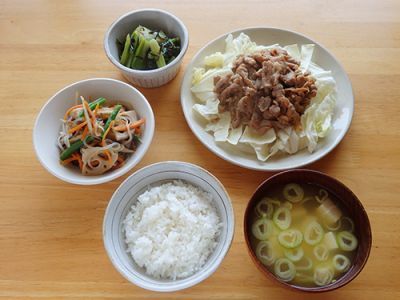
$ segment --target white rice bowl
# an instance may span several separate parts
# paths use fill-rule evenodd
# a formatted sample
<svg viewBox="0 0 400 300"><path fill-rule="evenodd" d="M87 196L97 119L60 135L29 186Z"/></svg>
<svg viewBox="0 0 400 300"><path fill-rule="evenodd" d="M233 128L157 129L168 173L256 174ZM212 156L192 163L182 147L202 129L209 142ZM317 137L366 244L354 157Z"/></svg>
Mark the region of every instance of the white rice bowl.
<svg viewBox="0 0 400 300"><path fill-rule="evenodd" d="M114 193L106 209L103 225L103 239L106 252L117 271L130 282L138 286L152 291L169 292L181 290L197 284L209 277L217 270L227 253L233 240L234 230L234 214L232 205L226 190L218 179L201 167L189 163L174 161L167 161L154 164L140 169L127 178ZM163 271L157 267L155 272L151 276L143 263L143 267L139 265L152 256L145 252L136 252L138 263L131 255L130 247L126 242L125 225L134 219L134 215L128 217L132 207L143 205L138 202L138 197L151 189L176 180L190 184L194 190L204 191L192 193L205 196L205 200L202 205L183 206L184 210L179 209L175 213L179 215L183 210L182 218L190 212L198 210L205 212L208 217L201 215L191 220L187 220L185 224L192 224L194 219L198 219L205 224L218 224L218 232L215 236L214 243L202 243L196 245L204 247L202 251L191 252L194 258L197 254L199 259L191 264L186 265L187 274L181 273L181 269L175 269L168 266ZM172 266L174 254L168 253L161 259L167 261L172 258ZM161 230L161 223L153 220L151 226ZM189 228L190 232L202 232L201 226L196 229ZM172 207L169 203L169 218L174 214ZM211 216L210 211L214 211L219 220ZM137 249L147 249L146 242ZM181 274L174 279L173 270L177 270L176 274ZM161 210L157 209L154 217L157 218ZM149 239L155 239L154 235L148 233ZM159 250L165 247L160 245L154 245ZM169 253L171 249L168 244L165 248ZM171 277L157 277L158 275L164 276L168 273ZM142 219L151 220L152 215ZM210 242L212 234L207 233ZM165 239L165 243L170 243L170 239ZM174 239L175 233L168 238ZM179 258L184 257L181 252ZM212 199L210 204L207 199ZM206 253L209 246L209 253Z"/></svg>
<svg viewBox="0 0 400 300"><path fill-rule="evenodd" d="M177 180L151 188L140 195L123 222L124 226L125 240L128 246L128 250L134 260L140 267L144 267L148 275L158 278L178 279L188 277L196 272L202 267L209 256L215 248L217 244L216 240L220 233L221 224L210 194L185 182Z"/></svg>

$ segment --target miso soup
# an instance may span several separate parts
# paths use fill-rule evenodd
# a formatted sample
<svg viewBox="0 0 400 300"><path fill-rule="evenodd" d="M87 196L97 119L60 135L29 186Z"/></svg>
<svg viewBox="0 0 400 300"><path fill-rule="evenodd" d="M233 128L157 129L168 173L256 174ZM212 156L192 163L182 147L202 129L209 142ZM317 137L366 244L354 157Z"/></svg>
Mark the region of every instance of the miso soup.
<svg viewBox="0 0 400 300"><path fill-rule="evenodd" d="M335 196L317 186L306 184L291 183L277 188L258 201L251 216L251 245L259 260L274 274L282 281L297 285L310 287L327 285L336 281L348 271L351 266L358 246L358 242L355 232L354 223L338 205Z"/></svg>

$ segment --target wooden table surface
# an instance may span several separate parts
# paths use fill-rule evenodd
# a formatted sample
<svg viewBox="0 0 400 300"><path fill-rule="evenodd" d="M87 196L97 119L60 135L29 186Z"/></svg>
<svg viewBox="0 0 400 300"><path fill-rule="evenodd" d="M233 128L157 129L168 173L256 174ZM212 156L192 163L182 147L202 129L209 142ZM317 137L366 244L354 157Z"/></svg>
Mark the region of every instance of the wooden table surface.
<svg viewBox="0 0 400 300"><path fill-rule="evenodd" d="M0 86L1 110L0 133L1 140L0 175L0 297L10 299L41 298L86 298L95 299L106 298L129 299L137 298L234 299L262 298L277 299L400 299L400 257L400 0L333 1L281 0L259 1L141 1L30 1L0 0ZM186 123L181 110L179 90L185 67L197 51L208 41L228 31L248 26L269 26L287 28L303 33L325 45L341 62L351 78L355 95L355 112L350 130L338 147L330 154L307 168L323 171L341 180L359 196L369 215L373 232L373 246L370 258L363 272L349 285L337 291L321 295L311 295L287 291L261 275L249 258L244 241L242 225L245 206L255 187L273 173L246 170L230 164L208 151L193 135ZM123 78L106 57L102 45L104 32L114 19L128 11L147 7L156 7L167 10L181 18L189 30L190 45L179 74L169 85L155 89L140 89L152 105L156 120L156 131L152 145L142 161L128 175L106 184L85 187L64 183L46 172L36 159L32 144L32 129L36 115L49 97L64 86L76 81L93 77ZM209 170L221 180L231 196L236 218L235 238L232 247L219 269L208 279L196 286L173 294L153 293L134 286L122 278L109 261L102 244L102 224L105 208L114 190L133 171L150 164L166 160L181 160L197 164Z"/></svg>

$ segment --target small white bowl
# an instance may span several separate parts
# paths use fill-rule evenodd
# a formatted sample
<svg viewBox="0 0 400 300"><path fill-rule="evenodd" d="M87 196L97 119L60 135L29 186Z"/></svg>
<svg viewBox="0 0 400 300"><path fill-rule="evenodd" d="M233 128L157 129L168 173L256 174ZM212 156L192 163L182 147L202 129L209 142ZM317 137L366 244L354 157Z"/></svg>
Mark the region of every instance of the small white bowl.
<svg viewBox="0 0 400 300"><path fill-rule="evenodd" d="M33 131L33 143L36 154L41 164L53 175L67 182L76 184L87 185L91 185L98 184L110 181L126 173L140 161L149 147L153 137L155 124L153 112L150 105L145 98L139 91L128 84L117 80L102 78L95 78L93 79L83 80L72 84L64 88L51 97L48 101L42 108L36 120ZM87 99L95 99L99 97L104 97L108 100L115 101L125 105L129 108L135 109L140 117L144 117L146 120L143 131L142 142L135 153L128 158L123 166L117 169L98 176L84 176L78 169L62 166L59 159L60 151L57 145L57 140L61 125L61 120L68 109L76 104L76 94L84 96Z"/></svg>
<svg viewBox="0 0 400 300"><path fill-rule="evenodd" d="M128 81L136 85L147 88L152 88L161 86L169 82L177 75L178 71L188 47L188 32L183 22L173 15L165 11L157 9L145 9L130 12L120 17L114 21L105 34L104 43L104 49L108 58L121 72ZM153 70L135 70L124 66L120 62L117 45L117 40L124 41L127 34L133 31L138 25L142 25L154 30L163 30L168 36L179 37L181 42L181 50L178 56L169 64L161 68Z"/></svg>
<svg viewBox="0 0 400 300"><path fill-rule="evenodd" d="M195 165L187 163L170 161L158 163L148 166L139 170L133 174L123 182L113 195L105 213L103 225L103 239L105 248L110 259L115 268L129 281L136 285L149 290L163 292L170 292L184 289L194 285L204 280L212 274L218 267L224 258L231 244L234 233L234 212L228 195L222 184L211 174L207 171ZM222 227L217 246L204 265L198 272L184 279L170 280L156 279L146 274L144 269L138 266L127 251L123 230L123 222L131 207L137 200L137 196L141 194L150 187L159 185L167 181L175 180L176 178L198 187L207 192L211 193L223 226Z"/></svg>

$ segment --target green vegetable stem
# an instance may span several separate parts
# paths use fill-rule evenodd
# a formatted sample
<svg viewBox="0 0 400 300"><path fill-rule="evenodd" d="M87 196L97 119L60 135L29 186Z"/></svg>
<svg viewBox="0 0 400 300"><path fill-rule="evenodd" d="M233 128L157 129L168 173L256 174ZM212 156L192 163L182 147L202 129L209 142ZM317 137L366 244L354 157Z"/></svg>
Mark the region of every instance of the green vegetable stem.
<svg viewBox="0 0 400 300"><path fill-rule="evenodd" d="M79 140L72 144L66 149L61 153L60 158L61 160L65 160L70 157L73 153L77 151L84 145L84 141L80 140ZM90 142L94 140L95 139L91 136L87 136L85 140L86 142Z"/></svg>
<svg viewBox="0 0 400 300"><path fill-rule="evenodd" d="M105 132L107 132L108 129L112 121L115 120L116 117L118 113L122 107L121 105L116 105L113 110L106 122L102 136L102 139Z"/></svg>

